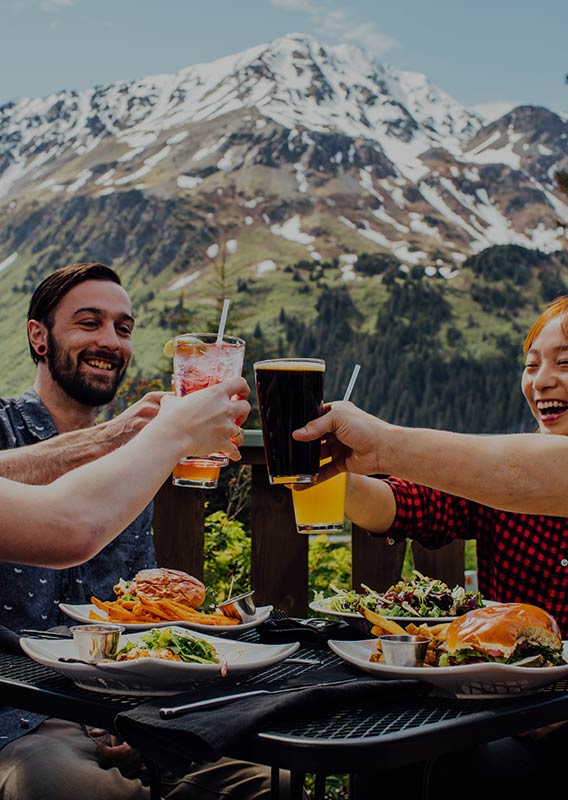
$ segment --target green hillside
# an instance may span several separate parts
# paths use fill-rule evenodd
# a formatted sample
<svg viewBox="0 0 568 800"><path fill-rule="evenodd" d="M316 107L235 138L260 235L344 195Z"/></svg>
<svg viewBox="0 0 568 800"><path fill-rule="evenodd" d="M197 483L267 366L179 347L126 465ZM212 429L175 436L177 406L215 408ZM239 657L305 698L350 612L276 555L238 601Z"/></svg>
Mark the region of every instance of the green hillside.
<svg viewBox="0 0 568 800"><path fill-rule="evenodd" d="M467 259L455 278L428 277L421 266L401 271L396 260L369 242L369 252L361 253L349 280L345 280L344 265L338 258L305 261L305 248L281 238L278 251L262 227L240 228L238 250L207 258L205 254L210 243L230 240L237 225L228 208L222 229L209 218L207 209L145 197L135 191L87 202L84 198L32 212L29 208L5 228L5 252L19 252L17 262L0 272L0 334L4 343L0 354L4 395L17 393L27 386L34 376L25 336L25 315L31 291L44 274L71 261L66 254L74 252L74 260L102 260L116 268L132 296L137 320L134 338L135 354L121 405L155 379L169 385L170 362L161 354L164 342L183 330L215 330L223 297L232 298L227 330L247 339L246 375L251 381L253 360L272 355L321 356L327 360L326 393L329 400L341 396L355 362L363 364L353 398L361 406L394 422L484 432L532 429L520 391L521 345L529 326L545 304L568 287L568 253L550 255L516 246L495 246ZM180 289L170 288L187 269L200 272L199 278ZM272 258L279 268L259 275L253 265ZM99 222L104 210L105 224Z"/></svg>

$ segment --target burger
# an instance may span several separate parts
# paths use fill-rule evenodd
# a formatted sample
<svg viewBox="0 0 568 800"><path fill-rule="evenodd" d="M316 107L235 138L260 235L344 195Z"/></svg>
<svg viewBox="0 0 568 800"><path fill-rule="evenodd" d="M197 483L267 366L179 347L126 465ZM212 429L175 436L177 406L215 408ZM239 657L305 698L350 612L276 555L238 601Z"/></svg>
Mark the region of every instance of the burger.
<svg viewBox="0 0 568 800"><path fill-rule="evenodd" d="M191 608L198 608L205 601L206 591L204 584L196 578L183 571L165 568L144 569L137 573L131 581L121 580L114 588L115 595L124 599L136 599L136 597L142 597L149 600L172 600Z"/></svg>
<svg viewBox="0 0 568 800"><path fill-rule="evenodd" d="M529 604L519 603L506 603L473 610L451 622L448 626L445 639L446 651L440 657L439 666L447 666L485 662L494 662L512 664L528 657L534 657L538 660L530 666L556 666L564 663L560 630L556 620L545 610Z"/></svg>

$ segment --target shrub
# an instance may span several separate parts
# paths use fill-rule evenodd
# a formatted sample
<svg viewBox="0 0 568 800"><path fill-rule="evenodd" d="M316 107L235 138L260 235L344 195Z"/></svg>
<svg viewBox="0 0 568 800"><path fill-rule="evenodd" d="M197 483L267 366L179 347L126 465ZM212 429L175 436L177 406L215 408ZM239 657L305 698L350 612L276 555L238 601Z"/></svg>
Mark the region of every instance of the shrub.
<svg viewBox="0 0 568 800"><path fill-rule="evenodd" d="M220 602L231 595L240 594L250 589L250 566L251 540L242 523L234 519L229 519L224 511L216 511L205 518L204 563L204 581L208 591L206 604Z"/></svg>

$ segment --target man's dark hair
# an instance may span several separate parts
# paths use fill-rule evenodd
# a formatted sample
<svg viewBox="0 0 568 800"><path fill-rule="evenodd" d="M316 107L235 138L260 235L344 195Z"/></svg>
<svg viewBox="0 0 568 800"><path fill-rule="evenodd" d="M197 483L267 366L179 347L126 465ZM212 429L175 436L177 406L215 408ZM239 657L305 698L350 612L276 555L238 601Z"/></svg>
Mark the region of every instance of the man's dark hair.
<svg viewBox="0 0 568 800"><path fill-rule="evenodd" d="M44 278L35 289L31 298L27 314L28 321L32 319L45 324L48 330L51 331L57 306L71 289L82 282L89 280L97 280L110 281L122 286L119 275L109 266L94 262L85 262L73 264L56 270ZM44 361L46 357L38 355L30 343L28 333L28 343L32 359L36 364L40 361Z"/></svg>

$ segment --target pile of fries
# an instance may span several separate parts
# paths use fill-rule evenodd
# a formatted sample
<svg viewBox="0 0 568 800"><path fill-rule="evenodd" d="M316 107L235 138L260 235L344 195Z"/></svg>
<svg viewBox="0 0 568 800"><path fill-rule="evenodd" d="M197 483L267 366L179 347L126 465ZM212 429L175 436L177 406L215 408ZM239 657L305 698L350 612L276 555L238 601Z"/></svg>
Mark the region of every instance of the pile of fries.
<svg viewBox="0 0 568 800"><path fill-rule="evenodd" d="M389 620L379 614L361 606L359 610L368 621L372 623L371 633L378 637L385 634L405 634L425 636L429 641L423 667L434 667L438 665L440 652L444 646L446 634L450 622L431 625L423 623L418 626L412 622L403 627L393 620ZM377 639L377 652L370 655L370 662L384 663L380 639Z"/></svg>
<svg viewBox="0 0 568 800"><path fill-rule="evenodd" d="M106 616L101 616L92 610L88 613L90 618L97 621L124 623L152 623L168 621L184 621L215 626L220 625L234 625L239 624L239 620L219 613L209 613L198 611L177 601L167 599L153 600L140 596L133 600L125 600L121 598L114 601L103 601L91 595L90 601L99 610L105 612Z"/></svg>

